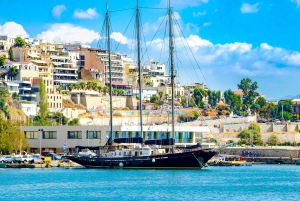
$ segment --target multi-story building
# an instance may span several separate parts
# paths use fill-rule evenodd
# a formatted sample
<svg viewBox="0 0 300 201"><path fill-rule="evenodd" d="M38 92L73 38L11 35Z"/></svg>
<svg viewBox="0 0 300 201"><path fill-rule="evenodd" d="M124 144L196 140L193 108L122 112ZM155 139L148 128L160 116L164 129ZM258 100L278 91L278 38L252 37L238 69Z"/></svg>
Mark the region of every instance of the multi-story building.
<svg viewBox="0 0 300 201"><path fill-rule="evenodd" d="M15 37L13 37L5 35L1 35L0 38L0 52L3 51L4 51L8 52L9 48L15 43Z"/></svg>
<svg viewBox="0 0 300 201"><path fill-rule="evenodd" d="M59 85L63 87L64 88L66 88L67 84L72 83L77 83L78 81L78 70L76 58L76 53L72 52L74 53L67 53L63 55L59 56L50 56L52 64L53 64L53 75L54 85Z"/></svg>
<svg viewBox="0 0 300 201"><path fill-rule="evenodd" d="M0 81L0 88L6 88L11 95L15 93L17 93L18 95L19 91L19 85L20 84L9 81Z"/></svg>

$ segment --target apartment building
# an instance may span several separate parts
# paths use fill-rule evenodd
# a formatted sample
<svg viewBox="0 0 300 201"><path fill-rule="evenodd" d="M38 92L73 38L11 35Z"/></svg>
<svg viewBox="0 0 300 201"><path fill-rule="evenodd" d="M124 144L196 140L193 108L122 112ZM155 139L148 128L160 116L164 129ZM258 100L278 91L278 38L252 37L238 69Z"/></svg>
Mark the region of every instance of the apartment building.
<svg viewBox="0 0 300 201"><path fill-rule="evenodd" d="M9 48L15 43L15 37L13 37L5 35L0 35L0 52L5 52L3 51L8 52Z"/></svg>

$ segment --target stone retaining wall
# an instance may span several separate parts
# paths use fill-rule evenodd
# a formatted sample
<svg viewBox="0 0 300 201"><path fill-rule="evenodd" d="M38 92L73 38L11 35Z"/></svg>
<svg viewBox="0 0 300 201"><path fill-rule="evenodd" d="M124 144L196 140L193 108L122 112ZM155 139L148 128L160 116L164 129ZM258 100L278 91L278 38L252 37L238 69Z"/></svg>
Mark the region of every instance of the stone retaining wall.
<svg viewBox="0 0 300 201"><path fill-rule="evenodd" d="M248 147L250 148L245 148L243 147L239 148L233 147L235 148L227 148L220 151L220 154L237 155L243 155L242 153L246 151L253 153L255 152L259 154L257 155L260 157L278 157L278 158L282 157L299 158L300 156L300 149L294 149L276 148L255 148Z"/></svg>

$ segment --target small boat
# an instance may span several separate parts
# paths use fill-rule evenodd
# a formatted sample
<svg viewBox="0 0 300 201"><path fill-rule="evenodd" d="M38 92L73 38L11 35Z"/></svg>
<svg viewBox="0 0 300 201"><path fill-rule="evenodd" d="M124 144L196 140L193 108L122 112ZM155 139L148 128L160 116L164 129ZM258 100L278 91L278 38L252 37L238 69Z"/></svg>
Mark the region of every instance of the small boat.
<svg viewBox="0 0 300 201"><path fill-rule="evenodd" d="M210 161L209 159L208 165L211 166L251 166L252 164L245 161L242 156L232 155L217 155L219 156L214 156Z"/></svg>

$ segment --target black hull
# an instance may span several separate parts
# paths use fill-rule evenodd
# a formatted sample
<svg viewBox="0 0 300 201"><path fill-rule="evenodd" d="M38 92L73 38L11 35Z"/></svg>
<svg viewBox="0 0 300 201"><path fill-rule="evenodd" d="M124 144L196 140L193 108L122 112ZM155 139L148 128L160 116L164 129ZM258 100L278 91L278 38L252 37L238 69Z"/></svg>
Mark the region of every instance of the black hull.
<svg viewBox="0 0 300 201"><path fill-rule="evenodd" d="M152 156L134 157L135 156L129 157L116 157L112 158L94 157L90 158L86 157L72 156L66 156L71 160L87 168L196 168L200 169L205 166L209 159L210 159L214 156L216 152L211 150L198 150L196 151L181 153L168 154Z"/></svg>

